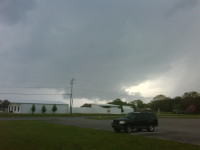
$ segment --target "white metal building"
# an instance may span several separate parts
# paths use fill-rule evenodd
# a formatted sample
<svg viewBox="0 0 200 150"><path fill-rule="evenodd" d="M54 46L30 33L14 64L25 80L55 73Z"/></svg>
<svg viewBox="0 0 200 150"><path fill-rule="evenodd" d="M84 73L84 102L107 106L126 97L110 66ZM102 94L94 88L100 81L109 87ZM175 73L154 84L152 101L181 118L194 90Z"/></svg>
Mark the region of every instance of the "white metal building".
<svg viewBox="0 0 200 150"><path fill-rule="evenodd" d="M73 108L73 113L86 113L91 114L89 113L100 114L119 114L123 113L121 111L121 107L119 105L107 104L91 104L91 107L77 107ZM131 112L135 111L131 108L131 110L129 106L129 109L127 106L125 109L125 113Z"/></svg>
<svg viewBox="0 0 200 150"><path fill-rule="evenodd" d="M52 109L55 104L57 108L57 111L56 109L55 114L62 114L69 113L69 105L61 102L50 102L47 101L43 102L11 102L11 103L8 107L8 112L13 113L29 114L32 113L32 109L33 105L35 106L35 110L34 113L36 114L40 114L44 113L42 111L42 107L45 106L46 110L45 114L52 114L54 113Z"/></svg>

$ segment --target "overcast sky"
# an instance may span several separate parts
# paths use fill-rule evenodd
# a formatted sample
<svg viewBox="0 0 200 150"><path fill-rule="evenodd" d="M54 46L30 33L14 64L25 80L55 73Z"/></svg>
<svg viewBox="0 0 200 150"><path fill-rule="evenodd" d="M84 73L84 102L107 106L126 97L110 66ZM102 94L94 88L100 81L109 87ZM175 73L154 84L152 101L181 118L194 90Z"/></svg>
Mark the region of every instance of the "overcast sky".
<svg viewBox="0 0 200 150"><path fill-rule="evenodd" d="M69 95L61 95L70 93L70 79L75 78L73 94L74 100L74 106L80 106L85 103L106 103L118 98L128 102L136 99L140 99L147 103L149 101L158 94L163 94L170 97L181 96L184 92L193 91L200 92L200 72L199 68L200 60L199 58L200 54L200 0L106 0L43 0L0 0L0 99L17 100L42 100L61 101L69 103ZM36 95L38 94L59 94L57 95ZM36 94L34 95L22 95L24 94Z"/></svg>

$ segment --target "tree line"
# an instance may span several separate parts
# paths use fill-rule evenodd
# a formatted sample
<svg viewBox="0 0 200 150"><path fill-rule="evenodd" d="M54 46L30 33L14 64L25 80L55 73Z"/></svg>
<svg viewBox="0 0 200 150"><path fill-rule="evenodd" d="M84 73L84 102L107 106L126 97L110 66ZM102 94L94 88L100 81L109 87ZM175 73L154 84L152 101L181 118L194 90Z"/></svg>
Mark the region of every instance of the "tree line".
<svg viewBox="0 0 200 150"><path fill-rule="evenodd" d="M148 109L146 108L150 108L153 111L158 111L178 113L194 113L199 114L200 112L200 93L196 92L197 91L194 91L190 92L186 92L181 96L177 96L173 98L168 97L162 94L155 96L149 103L145 103L141 100L140 99L131 101L132 102L125 102L118 98L117 99L110 102L107 104L113 104L123 106L130 106L135 109L134 110L138 111Z"/></svg>

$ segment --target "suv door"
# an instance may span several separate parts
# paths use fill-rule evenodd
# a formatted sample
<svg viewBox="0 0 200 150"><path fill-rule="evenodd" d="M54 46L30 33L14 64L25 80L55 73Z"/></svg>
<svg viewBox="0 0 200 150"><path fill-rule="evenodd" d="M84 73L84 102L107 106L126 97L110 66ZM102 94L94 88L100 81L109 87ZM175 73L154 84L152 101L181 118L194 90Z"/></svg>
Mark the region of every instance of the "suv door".
<svg viewBox="0 0 200 150"><path fill-rule="evenodd" d="M150 123L152 119L151 120L151 115L149 113L145 113L145 117L144 126L145 128L149 126L149 122Z"/></svg>
<svg viewBox="0 0 200 150"><path fill-rule="evenodd" d="M154 126L158 126L158 121L157 117L153 114L149 114L149 122L147 123L153 123Z"/></svg>
<svg viewBox="0 0 200 150"><path fill-rule="evenodd" d="M134 120L134 126L137 128L141 128L139 127L143 126L144 123L143 116L142 114L137 114L137 115Z"/></svg>

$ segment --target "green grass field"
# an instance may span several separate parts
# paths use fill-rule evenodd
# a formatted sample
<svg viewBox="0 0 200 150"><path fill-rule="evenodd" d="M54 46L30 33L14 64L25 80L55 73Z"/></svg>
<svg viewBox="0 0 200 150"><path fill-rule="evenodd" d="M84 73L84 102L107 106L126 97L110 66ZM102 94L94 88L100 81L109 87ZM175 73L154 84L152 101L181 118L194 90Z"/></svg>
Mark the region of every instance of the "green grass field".
<svg viewBox="0 0 200 150"><path fill-rule="evenodd" d="M70 117L83 116L87 116L88 119L106 120L111 120L115 118L119 118L124 116L124 114L108 114L110 115L106 114L20 114L4 113L0 113L0 117ZM168 117L178 119L178 118L191 119L199 118L200 120L200 115L198 114L179 114L165 113L161 113L158 115L156 115L160 118L166 118Z"/></svg>
<svg viewBox="0 0 200 150"><path fill-rule="evenodd" d="M0 117L69 117L74 116L72 117L79 116L100 116L98 115L103 116L114 116L112 117L119 116L125 116L123 115L119 115L113 114L107 115L109 114L21 114L5 113L0 113Z"/></svg>
<svg viewBox="0 0 200 150"><path fill-rule="evenodd" d="M156 114L158 118L167 118L182 119L200 119L200 115L198 114L181 114L165 113L161 113L159 114L160 115ZM92 115L94 116L90 116L86 117L89 119L104 120L109 120L117 118L124 117L124 115Z"/></svg>
<svg viewBox="0 0 200 150"><path fill-rule="evenodd" d="M176 118L177 120L177 118L192 119L200 119L200 114L180 114L166 113L161 113L156 115L160 118L168 118L166 117L172 118Z"/></svg>
<svg viewBox="0 0 200 150"><path fill-rule="evenodd" d="M75 127L65 125L53 124L45 122L39 121L0 121L0 150L123 150L127 149L144 150L200 150L199 146L159 140L142 137L132 135L123 133L119 133L102 131L98 130Z"/></svg>

